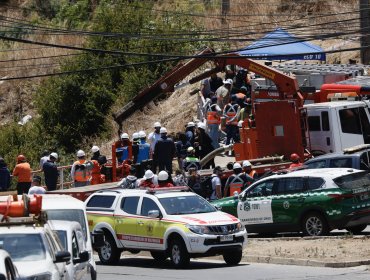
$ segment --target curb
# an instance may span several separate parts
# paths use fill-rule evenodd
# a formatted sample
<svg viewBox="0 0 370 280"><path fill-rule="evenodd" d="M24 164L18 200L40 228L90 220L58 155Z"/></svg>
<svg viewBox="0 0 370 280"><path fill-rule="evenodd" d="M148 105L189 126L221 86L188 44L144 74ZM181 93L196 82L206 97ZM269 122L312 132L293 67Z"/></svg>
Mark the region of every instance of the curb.
<svg viewBox="0 0 370 280"><path fill-rule="evenodd" d="M260 263L276 264L285 265L309 266L318 267L343 268L365 265L370 265L370 259L366 260L351 261L345 262L329 262L312 260L306 259L286 258L282 258L266 256L261 256L245 255L241 260L245 262Z"/></svg>

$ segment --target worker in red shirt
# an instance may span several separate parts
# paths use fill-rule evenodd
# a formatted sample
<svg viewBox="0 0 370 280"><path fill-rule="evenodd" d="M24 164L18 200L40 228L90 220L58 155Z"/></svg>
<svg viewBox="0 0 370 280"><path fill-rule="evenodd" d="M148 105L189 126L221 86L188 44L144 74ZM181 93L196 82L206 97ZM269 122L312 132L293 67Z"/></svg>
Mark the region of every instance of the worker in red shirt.
<svg viewBox="0 0 370 280"><path fill-rule="evenodd" d="M300 158L298 154L294 153L290 155L290 159L293 163L291 164L289 168L295 168L299 167L303 165L300 161Z"/></svg>
<svg viewBox="0 0 370 280"><path fill-rule="evenodd" d="M158 186L154 183L154 177L155 177L154 173L150 170L146 170L145 174L144 174L143 178L139 184L139 187L142 188L154 188Z"/></svg>
<svg viewBox="0 0 370 280"><path fill-rule="evenodd" d="M174 187L174 186L169 180L169 176L167 172L163 170L164 171L160 171L158 175L158 188L163 188Z"/></svg>
<svg viewBox="0 0 370 280"><path fill-rule="evenodd" d="M17 164L14 169L13 172L13 176L17 177L18 178L17 187L17 193L20 194L26 193L27 194L31 186L32 179L31 178L31 170L32 172L30 165L27 161L25 156L23 155L18 155L17 160Z"/></svg>

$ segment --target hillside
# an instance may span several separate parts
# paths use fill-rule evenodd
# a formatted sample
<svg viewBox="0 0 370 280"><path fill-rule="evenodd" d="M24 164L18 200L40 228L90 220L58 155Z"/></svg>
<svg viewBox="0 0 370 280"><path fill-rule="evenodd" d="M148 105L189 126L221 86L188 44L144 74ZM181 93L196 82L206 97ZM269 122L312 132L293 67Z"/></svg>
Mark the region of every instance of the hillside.
<svg viewBox="0 0 370 280"><path fill-rule="evenodd" d="M212 0L194 1L177 1L173 0L147 1L152 6L151 11L142 6L137 14L146 13L163 22L162 18L173 21L170 27L172 34L183 35L190 44L182 49L188 54L195 54L201 46L210 45L218 51L229 49L237 49L247 45L267 32L277 27L282 27L299 36L311 39L326 35L326 39L312 41L327 50L343 48L359 47L358 26L358 0L297 0L223 1L230 4L222 7L221 1ZM0 12L2 16L2 24L0 28L0 35L37 42L42 42L65 46L91 46L92 42L97 46L112 48L109 40L92 39L86 36L77 36L67 30L84 30L93 31L99 18L96 9L110 1L88 0L62 1L42 0L9 0L0 2ZM64 48L60 48L2 40L0 44L0 59L2 66L0 77L26 77L62 71L79 59L81 52ZM171 132L179 130L196 115L196 96L188 96L190 92L198 86L194 85L173 94L167 99L152 103L141 111L137 112L124 122L123 127L129 133L142 129L149 131L154 121L160 120ZM0 124L10 124L28 114L35 118L42 114L35 105L36 99L42 85L50 78L26 78L0 82ZM115 138L117 134L117 127L110 116L111 112L116 110L129 100L128 88L131 95L144 86L132 85L140 77L126 73L125 83L113 89L105 88L116 95L112 109L106 115L107 122L111 127L109 135L105 134L103 138L94 134L83 141L84 145L90 145L92 141L102 144L106 143L106 139ZM342 52L328 55L328 62L347 63L350 58L359 61L359 52ZM170 65L151 71L148 82L156 80ZM201 30L204 35L194 38L185 36L185 30ZM136 1L122 1L114 1L124 6ZM106 20L105 25L114 30L114 26ZM345 33L338 37L334 33L340 31ZM58 141L51 141L55 147L59 147ZM66 30L62 35L55 28ZM144 52L152 50L149 43ZM135 26L131 24L130 31L135 32ZM183 26L175 26L178 22L183 22ZM17 149L21 151L23 143ZM127 48L121 44L122 50ZM127 77L134 78L130 82ZM135 46L129 50L141 47ZM82 65L81 59L78 63Z"/></svg>

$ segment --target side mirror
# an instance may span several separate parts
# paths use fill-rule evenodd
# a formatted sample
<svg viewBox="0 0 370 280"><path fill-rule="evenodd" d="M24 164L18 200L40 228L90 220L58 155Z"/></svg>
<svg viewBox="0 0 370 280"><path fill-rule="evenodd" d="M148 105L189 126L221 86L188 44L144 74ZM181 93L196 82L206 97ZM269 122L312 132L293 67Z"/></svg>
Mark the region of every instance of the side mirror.
<svg viewBox="0 0 370 280"><path fill-rule="evenodd" d="M92 238L92 244L94 249L98 249L104 246L105 244L105 239L104 232L101 230L96 230L91 234Z"/></svg>
<svg viewBox="0 0 370 280"><path fill-rule="evenodd" d="M88 251L84 251L79 254L79 258L73 260L73 262L74 264L79 263L87 262L90 258L89 253Z"/></svg>
<svg viewBox="0 0 370 280"><path fill-rule="evenodd" d="M58 251L55 255L55 259L54 263L56 263L69 262L71 258L71 254L67 251Z"/></svg>
<svg viewBox="0 0 370 280"><path fill-rule="evenodd" d="M160 214L158 210L149 210L148 215L149 217L154 218L159 218L160 216Z"/></svg>

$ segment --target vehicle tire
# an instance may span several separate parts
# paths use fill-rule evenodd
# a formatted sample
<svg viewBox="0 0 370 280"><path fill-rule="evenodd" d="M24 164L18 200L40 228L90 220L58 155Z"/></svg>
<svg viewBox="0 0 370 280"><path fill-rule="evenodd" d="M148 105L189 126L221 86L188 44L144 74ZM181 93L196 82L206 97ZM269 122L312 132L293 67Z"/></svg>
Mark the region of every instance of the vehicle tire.
<svg viewBox="0 0 370 280"><path fill-rule="evenodd" d="M324 216L321 214L317 212L311 212L304 217L302 225L302 230L304 234L304 235L311 236L323 236L328 234L329 232L329 227L327 222Z"/></svg>
<svg viewBox="0 0 370 280"><path fill-rule="evenodd" d="M150 253L154 260L158 262L162 262L168 258L168 254L166 252L156 251L151 251Z"/></svg>
<svg viewBox="0 0 370 280"><path fill-rule="evenodd" d="M190 257L185 244L183 240L180 238L174 238L170 243L169 250L169 254L171 261L175 268L182 268L186 267L189 263L190 261Z"/></svg>
<svg viewBox="0 0 370 280"><path fill-rule="evenodd" d="M223 258L226 264L231 266L238 265L242 259L242 250L237 250L239 251L231 252L230 252L223 254Z"/></svg>
<svg viewBox="0 0 370 280"><path fill-rule="evenodd" d="M110 233L105 233L105 243L103 247L99 248L98 252L99 258L102 264L107 265L112 265L117 263L120 259L121 254L121 250L117 248L115 241Z"/></svg>
<svg viewBox="0 0 370 280"><path fill-rule="evenodd" d="M356 225L358 226L354 226L346 228L346 230L352 233L353 234L358 234L362 233L362 231L368 226L366 225Z"/></svg>

